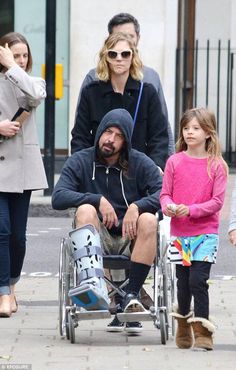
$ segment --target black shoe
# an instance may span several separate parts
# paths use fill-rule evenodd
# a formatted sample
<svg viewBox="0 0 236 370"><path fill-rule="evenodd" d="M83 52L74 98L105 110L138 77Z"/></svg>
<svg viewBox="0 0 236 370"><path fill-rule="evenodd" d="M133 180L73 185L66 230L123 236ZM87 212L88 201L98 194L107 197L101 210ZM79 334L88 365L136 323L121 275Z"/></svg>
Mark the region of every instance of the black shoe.
<svg viewBox="0 0 236 370"><path fill-rule="evenodd" d="M124 296L123 307L123 312L126 313L143 312L145 312L146 311L144 307L140 301L138 300L138 296L135 294L131 293L127 293L125 297Z"/></svg>
<svg viewBox="0 0 236 370"><path fill-rule="evenodd" d="M126 322L125 329L124 329L126 333L131 334L137 334L142 332L142 324L139 322Z"/></svg>
<svg viewBox="0 0 236 370"><path fill-rule="evenodd" d="M120 321L119 320L116 315L115 315L114 319L107 325L107 327L106 331L109 332L122 332L124 328L124 323Z"/></svg>

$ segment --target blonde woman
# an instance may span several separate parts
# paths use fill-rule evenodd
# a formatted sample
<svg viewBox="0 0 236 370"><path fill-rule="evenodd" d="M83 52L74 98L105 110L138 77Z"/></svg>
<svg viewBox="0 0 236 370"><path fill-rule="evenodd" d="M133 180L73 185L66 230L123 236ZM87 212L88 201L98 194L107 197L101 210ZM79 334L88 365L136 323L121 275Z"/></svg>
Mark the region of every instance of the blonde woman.
<svg viewBox="0 0 236 370"><path fill-rule="evenodd" d="M97 67L97 75L99 80L92 82L82 90L81 99L77 111L75 121L75 125L72 131L71 151L73 153L82 149L93 146L95 134L100 121L105 114L109 111L116 108L124 108L129 112L135 121L133 130L132 141L133 148L145 153L163 170L168 156L168 143L167 120L162 112L161 103L154 87L148 83L144 83L140 94L142 77L142 64L137 49L130 36L122 33L116 33L110 35L106 40L99 54L99 59ZM138 105L139 97L140 101Z"/></svg>
<svg viewBox="0 0 236 370"><path fill-rule="evenodd" d="M0 131L0 317L10 317L12 313L16 312L18 307L15 295L15 285L20 278L26 247L26 229L29 203L32 190L47 188L47 183L37 137L36 120L35 121L36 108L46 96L45 81L40 78L30 77L28 73L32 67L32 58L30 48L25 38L19 33L12 32L3 36L0 40L0 110L1 114Z"/></svg>

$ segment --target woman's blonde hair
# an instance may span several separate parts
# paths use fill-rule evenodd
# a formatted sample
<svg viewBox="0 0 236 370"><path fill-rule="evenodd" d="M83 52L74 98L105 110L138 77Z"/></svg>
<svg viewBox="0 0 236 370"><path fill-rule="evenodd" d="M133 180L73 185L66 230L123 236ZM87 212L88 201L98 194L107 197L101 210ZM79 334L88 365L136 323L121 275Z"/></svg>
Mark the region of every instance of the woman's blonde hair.
<svg viewBox="0 0 236 370"><path fill-rule="evenodd" d="M223 159L220 145L218 135L216 129L217 125L216 124L216 119L214 113L205 108L194 108L186 111L183 115L180 122L179 131L179 135L178 140L176 144L176 151L178 152L187 150L187 145L184 140L183 133L184 128L191 120L195 118L201 127L209 136L206 140L205 148L207 152L208 156L208 174L210 177L211 169L212 164L217 161L222 163L224 167L227 175L228 173L228 167L227 163Z"/></svg>
<svg viewBox="0 0 236 370"><path fill-rule="evenodd" d="M107 54L108 50L114 48L116 44L120 41L125 41L128 43L129 47L132 51L132 58L130 68L130 74L132 78L139 81L143 79L143 75L142 70L143 65L141 61L139 56L138 51L132 39L129 35L119 32L107 37L102 48L99 53L99 60L96 71L99 79L106 82L110 79L110 71L109 64L107 58Z"/></svg>

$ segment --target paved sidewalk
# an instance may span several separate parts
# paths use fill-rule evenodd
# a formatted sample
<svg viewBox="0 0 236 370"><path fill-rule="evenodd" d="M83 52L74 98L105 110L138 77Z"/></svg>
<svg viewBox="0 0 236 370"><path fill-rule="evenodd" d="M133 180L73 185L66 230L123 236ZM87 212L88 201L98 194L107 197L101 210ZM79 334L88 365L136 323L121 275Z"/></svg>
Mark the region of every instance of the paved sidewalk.
<svg viewBox="0 0 236 370"><path fill-rule="evenodd" d="M22 277L17 287L17 295L20 299L18 312L9 319L0 318L0 369L30 369L35 370L48 369L63 370L73 368L83 370L120 370L124 369L137 370L191 370L232 370L236 368L236 277L232 277L226 280L222 279L210 281L210 312L217 326L214 339L215 347L213 352L196 352L192 350L181 350L176 348L173 338L170 338L165 346L161 345L160 331L155 328L152 322L143 322L144 329L142 334L138 336L128 336L124 333L107 333L105 329L109 320L83 321L76 330L76 343L72 344L68 341L60 337L58 327L58 305L57 300L58 282L57 278L50 277L36 278ZM230 175L225 204L221 213L221 217L226 228L228 223L232 188L236 175ZM45 200L42 194L33 194L32 204L36 211L40 203L45 216L45 209L43 202L49 207L50 197ZM232 262L227 259L221 261L224 270L226 264ZM222 231L222 242L227 235L227 229ZM230 252L228 257L235 260L235 253ZM152 283L149 279L147 290L151 289ZM234 246L232 251L235 252Z"/></svg>
<svg viewBox="0 0 236 370"><path fill-rule="evenodd" d="M31 368L29 367L16 367L17 364L30 364L32 370L51 369L63 370L73 368L84 370L119 370L123 369L142 370L174 370L179 369L183 370L196 369L201 370L205 369L222 370L235 369L236 355L236 277L229 280L215 280L210 282L210 291L211 313L215 320L218 327L214 337L215 350L211 352L196 352L192 350L181 350L176 348L173 338L171 338L164 347L161 343L159 330L155 329L152 322L144 322L144 329L142 334L138 336L128 336L124 333L106 333L105 328L109 320L105 319L90 321L83 321L76 330L76 343L72 344L65 339L60 338L58 328L58 317L57 290L58 282L56 278L23 278L18 285L18 295L20 299L19 311L9 319L0 319L0 369ZM10 366L3 368L3 364ZM151 287L151 283L147 288Z"/></svg>

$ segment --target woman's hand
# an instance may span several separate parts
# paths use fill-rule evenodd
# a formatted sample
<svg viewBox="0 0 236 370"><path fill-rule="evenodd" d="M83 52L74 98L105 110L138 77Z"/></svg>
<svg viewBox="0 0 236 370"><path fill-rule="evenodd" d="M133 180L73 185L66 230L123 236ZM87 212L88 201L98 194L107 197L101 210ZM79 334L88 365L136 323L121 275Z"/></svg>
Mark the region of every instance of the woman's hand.
<svg viewBox="0 0 236 370"><path fill-rule="evenodd" d="M15 65L16 63L14 59L14 58L13 54L11 50L8 46L8 44L6 44L5 47L1 46L0 47L0 63L7 69L8 69Z"/></svg>
<svg viewBox="0 0 236 370"><path fill-rule="evenodd" d="M15 135L19 132L20 128L20 123L16 121L3 120L5 121L0 121L0 134L7 137L11 137Z"/></svg>

